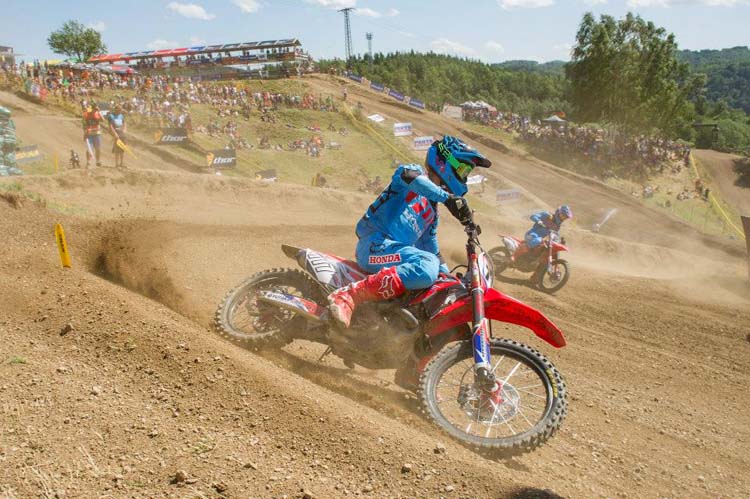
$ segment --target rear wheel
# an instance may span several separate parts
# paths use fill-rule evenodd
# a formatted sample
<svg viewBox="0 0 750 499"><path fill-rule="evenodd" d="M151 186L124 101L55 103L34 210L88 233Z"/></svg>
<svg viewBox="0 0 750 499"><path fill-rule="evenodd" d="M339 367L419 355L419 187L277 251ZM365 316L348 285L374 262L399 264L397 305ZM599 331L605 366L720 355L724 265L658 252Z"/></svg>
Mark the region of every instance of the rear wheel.
<svg viewBox="0 0 750 499"><path fill-rule="evenodd" d="M503 457L510 457L534 450L551 437L560 427L567 411L565 384L561 375L550 361L539 352L528 346L506 339L491 340L492 371L499 384L493 392L483 389L474 382L474 362L471 342L467 341L453 344L443 349L425 368L420 381L420 395L425 413L439 426L456 439L477 447L491 450Z"/></svg>
<svg viewBox="0 0 750 499"><path fill-rule="evenodd" d="M220 334L234 343L244 347L267 348L280 347L292 341L295 332L306 326L306 319L288 310L258 300L258 291L270 291L288 294L314 300L319 299L321 294L316 285L307 275L300 271L291 269L273 269L258 273L250 277L228 293L218 307L215 317L215 328Z"/></svg>
<svg viewBox="0 0 750 499"><path fill-rule="evenodd" d="M558 259L552 261L548 268L541 268L535 275L535 282L539 289L546 293L554 293L563 287L568 282L570 270L570 265L565 259Z"/></svg>
<svg viewBox="0 0 750 499"><path fill-rule="evenodd" d="M489 250L488 254L492 260L494 269L495 276L498 277L508 268L511 262L511 256L509 250L504 246L499 246Z"/></svg>

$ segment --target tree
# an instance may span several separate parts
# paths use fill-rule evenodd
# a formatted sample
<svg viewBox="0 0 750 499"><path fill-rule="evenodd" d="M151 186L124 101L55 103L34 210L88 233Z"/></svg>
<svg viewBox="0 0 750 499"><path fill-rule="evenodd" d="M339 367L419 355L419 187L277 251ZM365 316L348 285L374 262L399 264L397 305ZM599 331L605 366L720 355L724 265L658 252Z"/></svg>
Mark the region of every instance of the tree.
<svg viewBox="0 0 750 499"><path fill-rule="evenodd" d="M106 52L106 48L101 39L101 34L93 28L87 28L76 21L71 20L65 23L61 29L52 32L49 36L47 40L48 45L55 53L67 55L69 57L74 57L82 62L87 61L90 57L101 54Z"/></svg>
<svg viewBox="0 0 750 499"><path fill-rule="evenodd" d="M705 82L705 75L691 73L687 63L679 63L676 58L677 46L674 35L630 13L619 21L610 16L602 15L598 23L591 13L586 13L579 27L571 61L566 67L566 74L570 81L576 120L580 121L614 123L629 132L651 131L656 129L668 134L673 134L694 118L694 112L691 100L696 98Z"/></svg>

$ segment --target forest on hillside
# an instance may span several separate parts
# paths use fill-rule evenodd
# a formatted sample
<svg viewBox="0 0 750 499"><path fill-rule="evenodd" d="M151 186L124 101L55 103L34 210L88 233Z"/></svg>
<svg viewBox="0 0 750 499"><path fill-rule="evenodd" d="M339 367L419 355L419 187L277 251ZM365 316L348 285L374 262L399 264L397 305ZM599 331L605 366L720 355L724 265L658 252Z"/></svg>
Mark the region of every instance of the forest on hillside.
<svg viewBox="0 0 750 499"><path fill-rule="evenodd" d="M347 63L350 71L424 101L431 109L437 110L445 103L457 104L470 100L482 100L502 110L538 119L561 110L576 121L592 121L582 110L581 102L577 102L569 71L571 62L555 61L544 63L520 60L489 64L480 61L441 54L410 52L375 54L371 62L369 56L355 56ZM704 74L701 91L685 93L681 96L686 106L681 114L672 119L680 121L670 126L661 125L657 130L643 130L647 133L659 133L688 140L701 146L730 151L750 151L750 48L741 47L719 50L675 50L674 42L664 53L673 54L667 62L674 70L674 80L678 82ZM319 62L322 72L334 67L343 70L347 66L343 60L324 60ZM653 102L644 101L634 114L646 115L655 108ZM720 132L717 137L709 128L692 128L693 123L718 125ZM601 85L612 84L613 93L623 88L622 82L608 82L605 78ZM644 71L643 64L632 62L636 72ZM608 123L607 116L600 116L597 122ZM645 72L643 81L652 81ZM665 43L668 36L660 35ZM586 100L587 94L577 100ZM639 81L628 85L641 85Z"/></svg>

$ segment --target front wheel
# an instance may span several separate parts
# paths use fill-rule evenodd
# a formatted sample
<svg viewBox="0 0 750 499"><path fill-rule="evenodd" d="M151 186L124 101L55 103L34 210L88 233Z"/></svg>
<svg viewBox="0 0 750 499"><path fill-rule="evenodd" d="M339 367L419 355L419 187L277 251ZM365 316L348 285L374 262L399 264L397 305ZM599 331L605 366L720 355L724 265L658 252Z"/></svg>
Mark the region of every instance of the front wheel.
<svg viewBox="0 0 750 499"><path fill-rule="evenodd" d="M550 361L539 352L528 346L506 339L494 339L489 343L493 365L492 371L499 383L494 391L484 390L474 382L474 370L473 349L470 341L455 343L445 348L426 366L420 381L420 396L426 415L453 437L465 443L495 452L503 457L510 457L534 450L551 437L560 427L567 411L565 384L561 375Z"/></svg>
<svg viewBox="0 0 750 499"><path fill-rule="evenodd" d="M557 259L552 261L547 268L541 267L535 275L535 283L541 291L551 294L561 289L568 281L570 274L570 263L563 259Z"/></svg>

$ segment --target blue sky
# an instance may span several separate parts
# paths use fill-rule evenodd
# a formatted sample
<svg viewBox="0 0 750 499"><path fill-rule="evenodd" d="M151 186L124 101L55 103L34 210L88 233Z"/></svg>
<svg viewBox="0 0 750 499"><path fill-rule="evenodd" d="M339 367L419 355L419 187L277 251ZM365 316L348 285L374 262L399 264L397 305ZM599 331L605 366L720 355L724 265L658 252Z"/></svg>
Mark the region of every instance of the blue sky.
<svg viewBox="0 0 750 499"><path fill-rule="evenodd" d="M53 1L25 0L4 0L0 18L0 45L10 45L28 58L56 58L46 44L47 35L71 18L100 30L110 53L197 45L240 42L297 37L315 58L344 57L344 17L336 10L345 7L355 7L351 20L354 51L363 54L367 48L365 32L373 32L373 50L383 52L406 50L443 52L494 62L512 59L530 59L540 61L567 59L581 17L585 11L622 17L627 11L633 11L674 33L682 49L723 48L750 44L750 0L436 0L428 1L406 0L138 0L115 2L79 0Z"/></svg>

